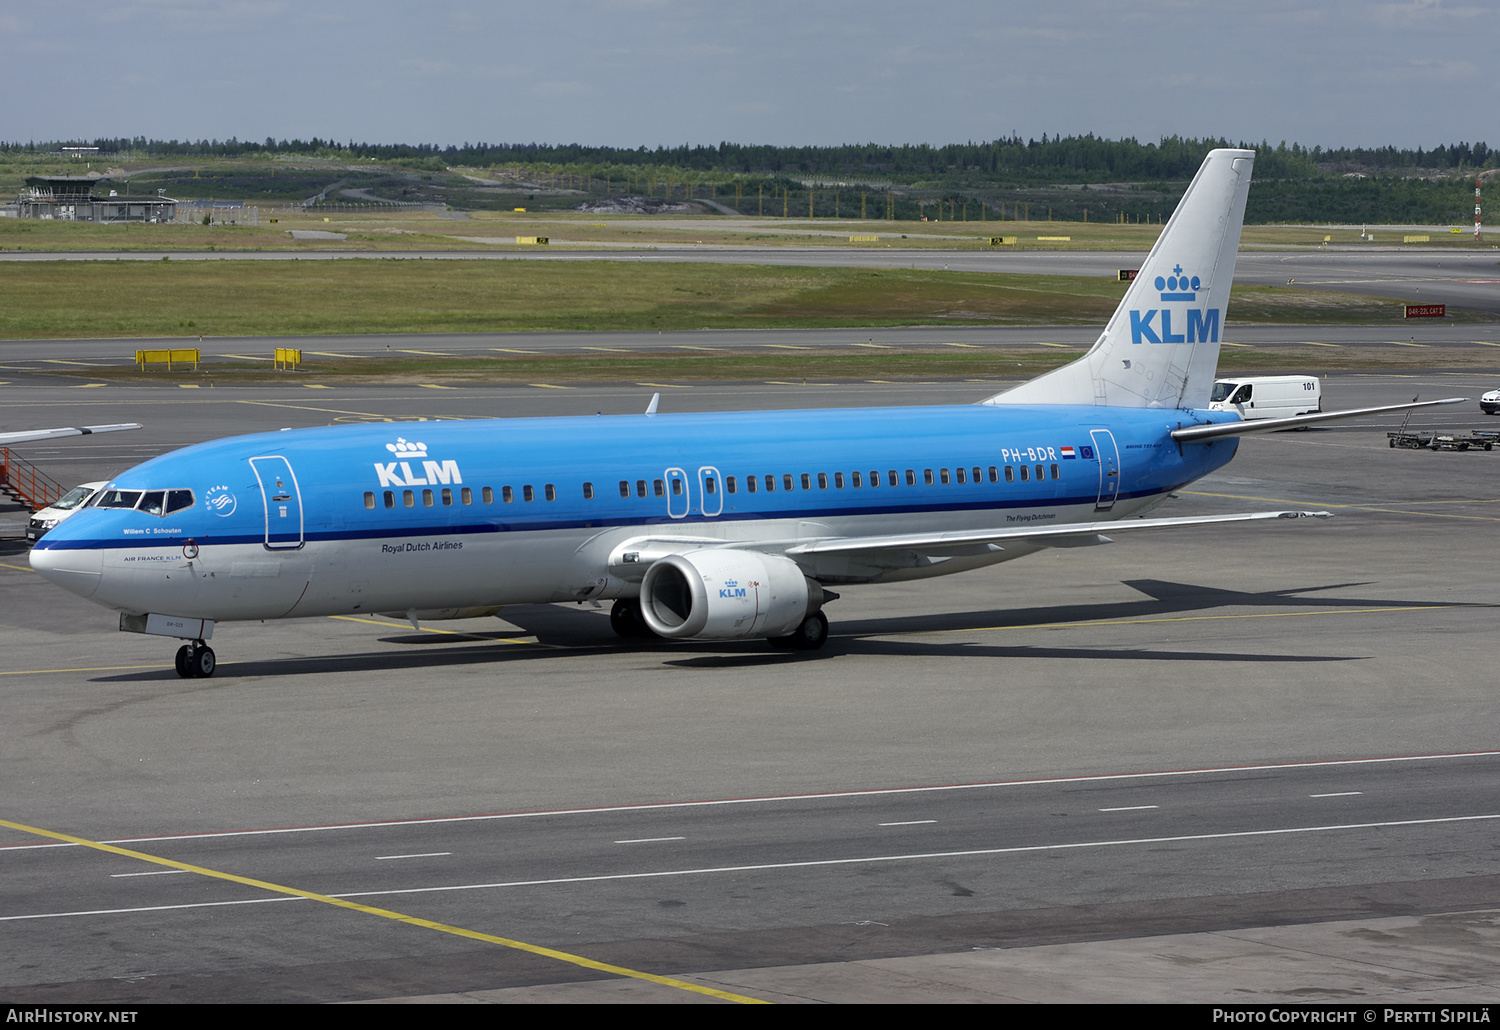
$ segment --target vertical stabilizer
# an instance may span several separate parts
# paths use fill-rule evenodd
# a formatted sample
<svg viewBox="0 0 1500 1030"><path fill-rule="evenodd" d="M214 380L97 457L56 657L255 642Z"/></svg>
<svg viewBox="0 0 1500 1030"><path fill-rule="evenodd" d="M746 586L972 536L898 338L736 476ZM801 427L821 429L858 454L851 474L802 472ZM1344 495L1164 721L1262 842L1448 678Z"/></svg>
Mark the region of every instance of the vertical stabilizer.
<svg viewBox="0 0 1500 1030"><path fill-rule="evenodd" d="M1075 361L983 402L987 404L1095 404L1121 407L1206 408L1216 369L1255 152L1220 148L1210 152L1098 340L1087 354Z"/></svg>

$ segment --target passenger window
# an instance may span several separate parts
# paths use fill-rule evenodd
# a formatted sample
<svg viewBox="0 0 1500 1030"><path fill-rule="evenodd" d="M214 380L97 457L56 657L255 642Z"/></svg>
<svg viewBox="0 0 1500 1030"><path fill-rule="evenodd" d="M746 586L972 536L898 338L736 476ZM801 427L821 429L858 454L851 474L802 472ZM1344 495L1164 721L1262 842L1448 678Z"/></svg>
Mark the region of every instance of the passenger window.
<svg viewBox="0 0 1500 1030"><path fill-rule="evenodd" d="M747 489L749 493L757 493L758 483L756 476L751 475L746 478Z"/></svg>
<svg viewBox="0 0 1500 1030"><path fill-rule="evenodd" d="M683 489L682 479L674 478L671 482L672 495L677 496L681 496Z"/></svg>
<svg viewBox="0 0 1500 1030"><path fill-rule="evenodd" d="M493 489L489 486L482 487L482 499L484 504L488 505L493 503Z"/></svg>
<svg viewBox="0 0 1500 1030"><path fill-rule="evenodd" d="M972 470L972 482L979 485L982 481L982 469L978 467L974 467Z"/></svg>
<svg viewBox="0 0 1500 1030"><path fill-rule="evenodd" d="M446 487L442 489L441 494L442 504L445 506L451 506L453 502L453 495L451 489L451 488Z"/></svg>
<svg viewBox="0 0 1500 1030"><path fill-rule="evenodd" d="M727 493L732 495L737 493L737 484L736 477L732 476L725 477L725 484Z"/></svg>
<svg viewBox="0 0 1500 1030"><path fill-rule="evenodd" d="M384 491L383 498L385 509L393 509L395 506L394 492L390 491Z"/></svg>
<svg viewBox="0 0 1500 1030"><path fill-rule="evenodd" d="M775 488L775 479L773 475L766 474L764 478L765 487L768 492L774 492Z"/></svg>
<svg viewBox="0 0 1500 1030"><path fill-rule="evenodd" d="M1007 483L1014 481L1014 467L1007 465L1004 471L1004 478Z"/></svg>
<svg viewBox="0 0 1500 1030"><path fill-rule="evenodd" d="M963 485L966 481L966 476L965 469L961 467L956 470L956 482Z"/></svg>
<svg viewBox="0 0 1500 1030"><path fill-rule="evenodd" d="M544 486L545 497L548 502L552 502L556 500L556 493L555 486L549 483Z"/></svg>
<svg viewBox="0 0 1500 1030"><path fill-rule="evenodd" d="M704 490L706 494L711 495L716 494L716 486L714 477L710 476L706 476L704 479Z"/></svg>
<svg viewBox="0 0 1500 1030"><path fill-rule="evenodd" d="M368 491L364 493L364 505L367 510L374 510L376 506L374 493Z"/></svg>
<svg viewBox="0 0 1500 1030"><path fill-rule="evenodd" d="M853 488L858 489L862 487L862 480L861 473L857 471L851 472L851 484Z"/></svg>
<svg viewBox="0 0 1500 1030"><path fill-rule="evenodd" d="M994 483L999 482L999 475L997 467L993 466L989 466L989 482Z"/></svg>
<svg viewBox="0 0 1500 1030"><path fill-rule="evenodd" d="M192 507L194 503L194 497L191 490L183 489L168 490L165 513L169 515L181 510Z"/></svg>
<svg viewBox="0 0 1500 1030"><path fill-rule="evenodd" d="M783 474L783 486L784 490L789 492L794 489L794 482L792 474Z"/></svg>
<svg viewBox="0 0 1500 1030"><path fill-rule="evenodd" d="M513 488L507 484L506 486L502 487L502 502L506 504L511 504L514 500L514 495Z"/></svg>
<svg viewBox="0 0 1500 1030"><path fill-rule="evenodd" d="M465 506L471 506L473 497L471 488L465 487L461 489L461 503Z"/></svg>
<svg viewBox="0 0 1500 1030"><path fill-rule="evenodd" d="M1020 478L1023 483L1029 481L1029 467L1024 465L1019 467L1020 473Z"/></svg>
<svg viewBox="0 0 1500 1030"><path fill-rule="evenodd" d="M583 495L585 500L592 500L594 496L594 490L592 482L585 482L583 485Z"/></svg>
<svg viewBox="0 0 1500 1030"><path fill-rule="evenodd" d="M1038 464L1036 467L1036 479L1041 482L1045 477L1045 473L1044 466Z"/></svg>
<svg viewBox="0 0 1500 1030"><path fill-rule="evenodd" d="M929 469L924 469L924 479L925 485L931 486L935 483L933 470Z"/></svg>
<svg viewBox="0 0 1500 1030"><path fill-rule="evenodd" d="M1051 477L1054 481L1060 478L1060 472L1059 465L1054 463L1050 467Z"/></svg>
<svg viewBox="0 0 1500 1030"><path fill-rule="evenodd" d="M647 497L647 485L646 480L641 479L636 482L637 496L643 498Z"/></svg>
<svg viewBox="0 0 1500 1030"><path fill-rule="evenodd" d="M619 490L621 498L630 498L630 491L629 482L625 480L619 481Z"/></svg>
<svg viewBox="0 0 1500 1030"><path fill-rule="evenodd" d="M826 473L819 473L817 476L818 486L820 490L824 490L828 489L828 477Z"/></svg>
<svg viewBox="0 0 1500 1030"><path fill-rule="evenodd" d="M528 484L523 486L522 490L523 502L530 503L534 502L534 487Z"/></svg>
<svg viewBox="0 0 1500 1030"><path fill-rule="evenodd" d="M869 483L872 488L879 487L881 484L881 478L878 470L871 470L869 478Z"/></svg>
<svg viewBox="0 0 1500 1030"><path fill-rule="evenodd" d="M843 489L845 486L845 478L843 472L836 472L834 475L834 484L836 489Z"/></svg>
<svg viewBox="0 0 1500 1030"><path fill-rule="evenodd" d="M662 479L655 479L653 482L653 489L656 497L665 497L665 485Z"/></svg>
<svg viewBox="0 0 1500 1030"><path fill-rule="evenodd" d="M432 489L423 489L422 494L423 502L424 506L429 507L433 506L434 502L434 495Z"/></svg>
<svg viewBox="0 0 1500 1030"><path fill-rule="evenodd" d="M950 471L946 468L939 469L940 480L943 485L949 485L951 481L950 478Z"/></svg>
<svg viewBox="0 0 1500 1030"><path fill-rule="evenodd" d="M889 485L894 487L899 485L899 478L897 470L891 469L888 473L888 479Z"/></svg>
<svg viewBox="0 0 1500 1030"><path fill-rule="evenodd" d="M403 493L403 503L406 508L413 508L415 505L415 496L412 490L405 490Z"/></svg>
<svg viewBox="0 0 1500 1030"><path fill-rule="evenodd" d="M811 478L810 474L804 473L801 476L801 484L803 490L811 490Z"/></svg>
<svg viewBox="0 0 1500 1030"><path fill-rule="evenodd" d="M906 485L913 488L916 484L916 477L914 469L907 469L905 475Z"/></svg>

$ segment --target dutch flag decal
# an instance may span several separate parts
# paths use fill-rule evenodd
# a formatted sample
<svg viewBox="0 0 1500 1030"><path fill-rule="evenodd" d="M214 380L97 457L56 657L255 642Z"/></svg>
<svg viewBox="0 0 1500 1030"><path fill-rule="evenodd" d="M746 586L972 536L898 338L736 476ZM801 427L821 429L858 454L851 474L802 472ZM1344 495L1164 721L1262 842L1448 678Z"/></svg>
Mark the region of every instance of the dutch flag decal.
<svg viewBox="0 0 1500 1030"><path fill-rule="evenodd" d="M1076 456L1074 447L1070 446L1064 446L1060 448L1061 457L1064 459L1074 459Z"/></svg>

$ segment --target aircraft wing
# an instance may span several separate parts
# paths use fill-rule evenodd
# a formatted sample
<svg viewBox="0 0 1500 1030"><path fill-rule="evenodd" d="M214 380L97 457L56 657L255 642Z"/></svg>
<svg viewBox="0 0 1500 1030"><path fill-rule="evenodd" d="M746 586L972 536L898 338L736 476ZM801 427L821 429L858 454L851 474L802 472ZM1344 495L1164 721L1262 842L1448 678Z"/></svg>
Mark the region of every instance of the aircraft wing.
<svg viewBox="0 0 1500 1030"><path fill-rule="evenodd" d="M141 424L133 423L83 427L70 427L40 430L17 431L0 433L0 445L7 446L18 443L100 433L142 429Z"/></svg>
<svg viewBox="0 0 1500 1030"><path fill-rule="evenodd" d="M1006 544L1023 542L1048 546L1083 546L1111 542L1106 533L1231 522L1332 517L1328 511L1269 511L1211 516L1121 520L1046 526L1030 526L942 533L908 534L878 537L833 538L796 545L784 551L790 557L836 555L869 559L900 554L940 557L974 555L1003 550Z"/></svg>
<svg viewBox="0 0 1500 1030"><path fill-rule="evenodd" d="M1224 437L1263 433L1302 427L1323 422L1444 405L1463 403L1468 398L1448 398L1439 400L1293 416L1281 418L1192 426L1176 429L1170 436L1179 443L1207 440Z"/></svg>

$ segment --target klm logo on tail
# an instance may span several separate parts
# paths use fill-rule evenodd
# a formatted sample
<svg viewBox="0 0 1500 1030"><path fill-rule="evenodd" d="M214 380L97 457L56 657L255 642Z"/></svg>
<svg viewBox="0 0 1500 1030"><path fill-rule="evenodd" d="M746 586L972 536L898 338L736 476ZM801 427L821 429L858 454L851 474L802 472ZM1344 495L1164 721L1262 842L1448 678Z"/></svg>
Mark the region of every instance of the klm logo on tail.
<svg viewBox="0 0 1500 1030"><path fill-rule="evenodd" d="M1132 343L1219 343L1220 310L1216 308L1207 309L1189 308L1185 310L1185 331L1174 333L1172 323L1173 309L1163 307L1158 309L1130 310ZM1168 277L1157 276L1154 283L1163 303L1174 301L1193 303L1202 284L1199 277L1185 275L1179 263Z"/></svg>

